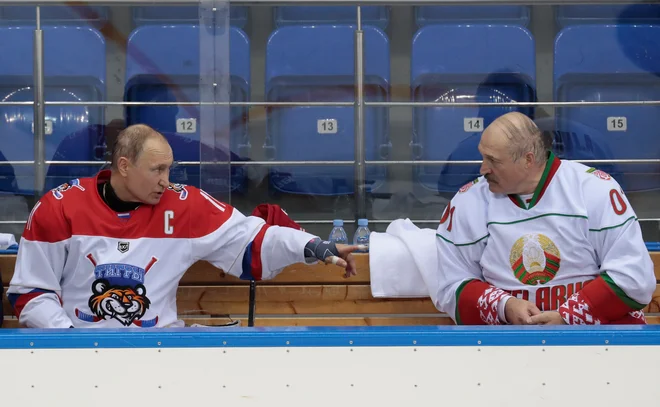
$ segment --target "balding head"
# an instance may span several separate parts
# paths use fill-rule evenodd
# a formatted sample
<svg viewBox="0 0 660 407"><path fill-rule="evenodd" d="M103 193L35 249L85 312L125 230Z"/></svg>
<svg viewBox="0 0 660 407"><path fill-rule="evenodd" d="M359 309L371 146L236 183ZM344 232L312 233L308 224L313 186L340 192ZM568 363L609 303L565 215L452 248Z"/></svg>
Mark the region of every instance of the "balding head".
<svg viewBox="0 0 660 407"><path fill-rule="evenodd" d="M512 161L517 161L528 153L532 153L536 161L539 165L545 165L548 153L552 145L552 140L544 134L528 116L518 112L510 112L496 119L491 125L493 128L498 130L497 134L507 140L511 155Z"/></svg>
<svg viewBox="0 0 660 407"><path fill-rule="evenodd" d="M119 133L113 146L111 160L112 164L112 168L116 170L120 157L126 157L131 163L135 164L143 151L145 143L152 138L160 139L165 141L165 137L149 126L141 124L136 124L128 127Z"/></svg>
<svg viewBox="0 0 660 407"><path fill-rule="evenodd" d="M510 112L496 119L483 133L478 148L484 159L480 172L485 176L489 183L490 190L495 193L512 194L527 194L533 192L545 167L551 146L552 140L538 128L534 122L526 116L517 112Z"/></svg>

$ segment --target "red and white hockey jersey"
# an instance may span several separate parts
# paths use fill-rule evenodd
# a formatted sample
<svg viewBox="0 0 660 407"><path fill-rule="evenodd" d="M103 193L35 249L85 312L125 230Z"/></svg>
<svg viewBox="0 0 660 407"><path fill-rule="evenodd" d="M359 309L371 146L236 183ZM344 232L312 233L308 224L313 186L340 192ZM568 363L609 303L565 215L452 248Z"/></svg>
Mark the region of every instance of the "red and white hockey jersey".
<svg viewBox="0 0 660 407"><path fill-rule="evenodd" d="M109 179L109 171L103 171L93 178L74 180L47 193L35 206L30 215L20 242L15 269L8 293L20 322L29 327L49 328L88 327L164 327L181 323L177 319L176 296L178 284L186 270L198 260L205 260L237 278L261 280L273 278L286 266L296 263L305 263L304 246L316 236L292 228L267 225L260 217L245 216L229 205L218 201L201 189L172 183L156 206L142 205L128 213L116 213L105 204L98 193L98 183Z"/></svg>
<svg viewBox="0 0 660 407"><path fill-rule="evenodd" d="M450 314L458 324L498 324L503 322L503 306L510 295L533 302L542 311L557 310L569 324L645 323L642 310L651 300L656 284L652 261L642 238L641 230L634 211L618 183L608 174L571 161L562 161L551 155L540 183L528 202L519 196L509 196L490 192L487 181L481 177L461 188L446 208L437 231L437 247L439 259L439 287L432 295L439 309Z"/></svg>

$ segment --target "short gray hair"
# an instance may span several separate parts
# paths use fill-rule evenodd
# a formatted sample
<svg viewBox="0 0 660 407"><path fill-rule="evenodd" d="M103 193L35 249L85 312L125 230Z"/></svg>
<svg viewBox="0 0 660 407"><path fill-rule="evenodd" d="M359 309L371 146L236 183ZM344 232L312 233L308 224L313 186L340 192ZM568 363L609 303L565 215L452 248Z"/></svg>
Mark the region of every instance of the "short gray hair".
<svg viewBox="0 0 660 407"><path fill-rule="evenodd" d="M131 163L135 164L143 150L143 146L147 140L153 137L164 137L154 129L146 125L140 124L136 124L128 127L121 131L118 135L113 146L111 157L112 168L117 169L118 161L120 157L126 157Z"/></svg>
<svg viewBox="0 0 660 407"><path fill-rule="evenodd" d="M541 165L547 163L548 153L552 147L552 138L540 130L534 122L527 116L521 113L516 112L512 112L497 119L500 123L502 129L510 144L510 151L512 160L517 161L530 151Z"/></svg>

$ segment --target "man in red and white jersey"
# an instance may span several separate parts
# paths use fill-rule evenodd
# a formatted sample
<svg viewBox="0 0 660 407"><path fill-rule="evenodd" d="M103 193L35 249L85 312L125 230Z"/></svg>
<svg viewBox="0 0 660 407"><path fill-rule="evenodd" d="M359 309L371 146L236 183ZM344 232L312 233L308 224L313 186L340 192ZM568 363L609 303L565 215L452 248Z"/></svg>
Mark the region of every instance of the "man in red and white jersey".
<svg viewBox="0 0 660 407"><path fill-rule="evenodd" d="M169 182L169 173L173 160L173 152L166 139L152 128L144 125L126 127L118 136L112 154L112 168L89 178L75 179L48 192L35 206L31 212L20 241L14 274L7 293L21 324L36 328L101 327L164 327L182 325L177 318L176 295L179 282L186 270L197 261L204 260L232 275L247 280L264 280L273 278L286 266L296 263L310 264L322 261L345 268L347 277L355 274L355 263L351 254L358 246L337 245L295 228L271 225L258 216L245 216L233 207L217 200L204 191L194 187Z"/></svg>

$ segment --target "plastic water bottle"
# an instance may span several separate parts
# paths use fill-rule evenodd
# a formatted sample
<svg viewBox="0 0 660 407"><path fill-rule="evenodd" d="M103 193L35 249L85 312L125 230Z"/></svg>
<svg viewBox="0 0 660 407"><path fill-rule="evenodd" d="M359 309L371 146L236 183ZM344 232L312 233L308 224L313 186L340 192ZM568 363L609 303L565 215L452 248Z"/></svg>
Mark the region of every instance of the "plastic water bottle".
<svg viewBox="0 0 660 407"><path fill-rule="evenodd" d="M368 248L369 242L370 231L368 227L368 219L358 219L358 227L354 235L353 244L356 245L363 245L367 246L367 250L360 250L356 252L361 252L365 253L368 252Z"/></svg>
<svg viewBox="0 0 660 407"><path fill-rule="evenodd" d="M333 222L333 228L329 236L329 241L339 244L347 244L348 240L347 235L343 227L343 220L339 219L335 219Z"/></svg>

